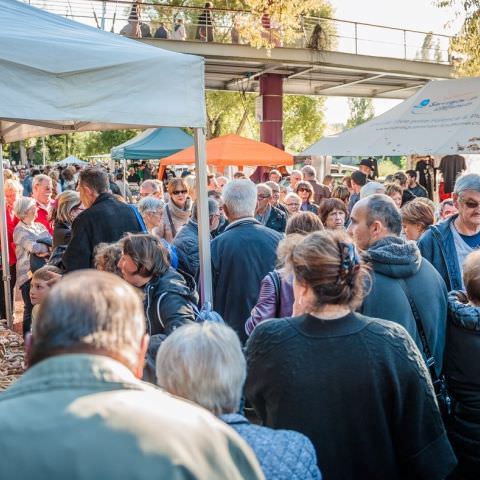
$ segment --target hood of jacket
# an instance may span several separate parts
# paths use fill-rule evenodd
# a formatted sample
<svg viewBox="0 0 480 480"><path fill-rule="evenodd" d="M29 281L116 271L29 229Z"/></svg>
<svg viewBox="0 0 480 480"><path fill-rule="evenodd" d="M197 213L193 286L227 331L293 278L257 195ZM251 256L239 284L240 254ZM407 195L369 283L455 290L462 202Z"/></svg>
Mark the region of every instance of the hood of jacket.
<svg viewBox="0 0 480 480"><path fill-rule="evenodd" d="M375 272L379 273L392 278L407 278L417 273L420 269L422 258L419 248L415 242L406 240L395 236L389 236L382 239L370 246L365 255L365 259L372 267Z"/></svg>
<svg viewBox="0 0 480 480"><path fill-rule="evenodd" d="M480 332L480 308L469 304L465 294L459 291L451 291L448 296L448 305L450 321L457 326L464 329L472 331Z"/></svg>
<svg viewBox="0 0 480 480"><path fill-rule="evenodd" d="M157 293L161 294L165 292L173 293L181 295L185 297L195 304L198 304L198 295L196 291L196 285L194 279L186 273L181 274L172 268L171 268L162 276L153 278L146 286L148 291L152 290ZM150 286L155 287L152 289L148 288Z"/></svg>

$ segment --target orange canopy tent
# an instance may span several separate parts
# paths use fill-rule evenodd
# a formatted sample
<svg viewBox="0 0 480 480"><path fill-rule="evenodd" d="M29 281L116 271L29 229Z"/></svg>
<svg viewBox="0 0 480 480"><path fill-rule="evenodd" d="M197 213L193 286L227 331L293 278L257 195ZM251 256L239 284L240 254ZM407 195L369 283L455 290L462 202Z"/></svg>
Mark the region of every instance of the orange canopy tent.
<svg viewBox="0 0 480 480"><path fill-rule="evenodd" d="M293 156L280 149L265 143L230 134L212 139L206 142L206 147L207 165L215 166L220 168L230 166L266 166L268 167L293 165ZM161 160L160 164L164 166L169 165L182 165L195 163L195 153L194 146L185 149Z"/></svg>

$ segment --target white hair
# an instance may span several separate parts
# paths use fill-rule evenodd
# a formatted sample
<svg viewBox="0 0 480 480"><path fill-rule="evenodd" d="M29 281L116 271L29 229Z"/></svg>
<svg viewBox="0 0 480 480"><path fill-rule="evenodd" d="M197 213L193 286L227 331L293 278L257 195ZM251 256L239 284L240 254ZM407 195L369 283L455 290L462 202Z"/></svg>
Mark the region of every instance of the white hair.
<svg viewBox="0 0 480 480"><path fill-rule="evenodd" d="M468 190L472 190L480 193L480 174L474 173L467 173L469 174L464 174L458 177L455 183L454 189L454 193L459 194L463 192Z"/></svg>
<svg viewBox="0 0 480 480"><path fill-rule="evenodd" d="M52 178L47 175L43 174L39 174L39 175L34 176L32 182L32 188L45 181L48 181L51 185L52 183Z"/></svg>
<svg viewBox="0 0 480 480"><path fill-rule="evenodd" d="M17 181L12 179L6 179L4 183L4 189L5 191L9 190L13 190L17 192L17 193L21 193L23 192L23 188L21 184Z"/></svg>
<svg viewBox="0 0 480 480"><path fill-rule="evenodd" d="M385 193L385 189L384 185L378 182L372 181L368 181L360 190L360 199L362 199L375 194L383 194Z"/></svg>
<svg viewBox="0 0 480 480"><path fill-rule="evenodd" d="M292 192L290 193L288 193L284 198L284 203L286 204L288 200L293 199L294 199L300 202L301 204L301 199L296 193Z"/></svg>
<svg viewBox="0 0 480 480"><path fill-rule="evenodd" d="M199 324L189 324L176 329L162 344L157 354L156 365L157 382L159 386L174 394L190 400L204 407L216 415L236 412L239 407L244 383L246 376L246 363L237 334L228 326L212 322L206 322Z"/></svg>
<svg viewBox="0 0 480 480"><path fill-rule="evenodd" d="M36 201L31 197L19 197L15 202L13 207L13 211L15 215L21 220L25 218L28 212L32 207L36 205Z"/></svg>
<svg viewBox="0 0 480 480"><path fill-rule="evenodd" d="M148 179L144 181L143 181L139 188L151 188L153 192L162 192L163 194L163 185L161 181L153 179Z"/></svg>
<svg viewBox="0 0 480 480"><path fill-rule="evenodd" d="M304 180L307 180L311 178L315 179L316 177L316 172L314 167L310 165L305 165L307 166L302 167L301 171L304 177ZM310 178L305 178L307 176Z"/></svg>
<svg viewBox="0 0 480 480"><path fill-rule="evenodd" d="M228 215L232 218L253 217L254 215L257 202L257 191L256 186L250 179L239 179L228 183L224 188L222 196L223 196L224 204L228 211Z"/></svg>
<svg viewBox="0 0 480 480"><path fill-rule="evenodd" d="M152 196L148 196L141 199L139 203L137 204L139 212L143 215L143 214L151 212L157 212L160 210L162 210L165 204L161 199Z"/></svg>
<svg viewBox="0 0 480 480"><path fill-rule="evenodd" d="M82 347L118 355L126 360L130 367L134 367L138 360L142 338L145 332L145 321L143 305L140 297L133 287L120 278L110 273L88 270L67 274L60 282L56 283L41 306L38 317L33 325L34 350L31 355L40 359L58 350L67 351Z"/></svg>

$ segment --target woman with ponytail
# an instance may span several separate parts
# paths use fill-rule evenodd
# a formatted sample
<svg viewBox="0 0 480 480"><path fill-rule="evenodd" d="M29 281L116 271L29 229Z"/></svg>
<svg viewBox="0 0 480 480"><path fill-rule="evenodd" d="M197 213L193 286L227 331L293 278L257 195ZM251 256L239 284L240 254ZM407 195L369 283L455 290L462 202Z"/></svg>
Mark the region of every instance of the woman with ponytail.
<svg viewBox="0 0 480 480"><path fill-rule="evenodd" d="M420 353L406 330L396 323L364 316L355 312L369 289L369 272L361 260L351 239L343 231L318 231L305 237L292 235L287 238L286 268L293 273L294 304L292 317L264 321L255 328L247 344L248 376L246 386L246 396L265 425L277 429L292 429L305 434L314 444L324 479L403 479L407 478L444 479L455 466L456 460L446 436L427 369Z"/></svg>

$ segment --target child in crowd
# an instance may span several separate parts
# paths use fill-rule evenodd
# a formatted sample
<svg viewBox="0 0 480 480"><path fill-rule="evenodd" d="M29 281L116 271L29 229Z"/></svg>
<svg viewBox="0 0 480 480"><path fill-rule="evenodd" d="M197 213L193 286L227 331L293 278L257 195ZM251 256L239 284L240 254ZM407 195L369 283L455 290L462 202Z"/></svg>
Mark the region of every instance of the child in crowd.
<svg viewBox="0 0 480 480"><path fill-rule="evenodd" d="M32 276L30 291L30 299L33 305L32 316L32 325L38 314L39 307L46 297L54 283L56 283L61 277L62 271L57 267L51 265L47 265L35 271Z"/></svg>

